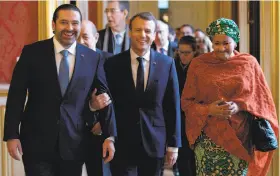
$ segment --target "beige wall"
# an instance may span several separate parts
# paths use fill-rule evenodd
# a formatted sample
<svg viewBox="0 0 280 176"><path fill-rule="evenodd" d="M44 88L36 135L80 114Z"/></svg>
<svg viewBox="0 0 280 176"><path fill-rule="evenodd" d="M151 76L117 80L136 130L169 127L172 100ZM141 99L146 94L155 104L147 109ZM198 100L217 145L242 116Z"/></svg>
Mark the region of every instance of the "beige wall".
<svg viewBox="0 0 280 176"><path fill-rule="evenodd" d="M231 17L231 2L223 1L219 2L211 1L170 1L169 4L170 21L170 25L174 28L181 26L183 24L190 24L194 26L196 28L201 28L204 32L209 23L220 17L232 18Z"/></svg>

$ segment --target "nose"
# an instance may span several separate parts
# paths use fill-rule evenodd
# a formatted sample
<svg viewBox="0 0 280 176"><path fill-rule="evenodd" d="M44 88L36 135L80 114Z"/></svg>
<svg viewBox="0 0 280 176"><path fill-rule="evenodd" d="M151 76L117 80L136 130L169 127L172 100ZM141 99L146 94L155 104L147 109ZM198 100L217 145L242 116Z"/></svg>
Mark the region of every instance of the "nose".
<svg viewBox="0 0 280 176"><path fill-rule="evenodd" d="M78 39L78 40L80 44L84 44L84 40L81 38Z"/></svg>
<svg viewBox="0 0 280 176"><path fill-rule="evenodd" d="M143 29L140 33L140 36L144 38L146 35L146 33Z"/></svg>
<svg viewBox="0 0 280 176"><path fill-rule="evenodd" d="M225 49L224 45L220 44L219 46L218 44L218 51L221 52L225 50Z"/></svg>
<svg viewBox="0 0 280 176"><path fill-rule="evenodd" d="M66 29L70 31L73 30L73 25L70 23L69 22Z"/></svg>

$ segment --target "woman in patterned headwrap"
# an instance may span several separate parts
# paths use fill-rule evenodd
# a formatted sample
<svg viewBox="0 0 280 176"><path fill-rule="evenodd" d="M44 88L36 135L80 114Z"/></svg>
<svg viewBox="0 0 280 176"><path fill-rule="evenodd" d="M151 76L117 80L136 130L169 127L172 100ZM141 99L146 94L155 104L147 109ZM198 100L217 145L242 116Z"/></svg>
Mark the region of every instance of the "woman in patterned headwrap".
<svg viewBox="0 0 280 176"><path fill-rule="evenodd" d="M213 176L218 175L228 176L233 175L265 176L268 171L273 152L259 152L254 150L250 134L250 125L252 121L252 115L269 121L277 136L278 136L278 125L275 107L271 93L265 80L264 75L256 59L251 54L241 54L235 50L236 46L240 39L238 26L230 19L221 18L211 23L207 29L207 34L212 40L214 51L200 56L193 60L189 68L187 79L182 95L181 104L186 116L186 133L191 147L194 149L196 160L197 175Z"/></svg>

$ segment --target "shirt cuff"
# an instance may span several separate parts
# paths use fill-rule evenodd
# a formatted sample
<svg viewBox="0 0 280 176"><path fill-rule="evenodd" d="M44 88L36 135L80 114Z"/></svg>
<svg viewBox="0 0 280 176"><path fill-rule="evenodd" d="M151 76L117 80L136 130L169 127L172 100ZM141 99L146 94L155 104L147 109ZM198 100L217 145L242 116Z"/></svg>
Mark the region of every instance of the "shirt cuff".
<svg viewBox="0 0 280 176"><path fill-rule="evenodd" d="M167 147L167 151L170 152L178 153L178 148L176 147Z"/></svg>
<svg viewBox="0 0 280 176"><path fill-rule="evenodd" d="M89 107L90 111L94 112L97 111L97 110L91 107L90 100L89 102Z"/></svg>
<svg viewBox="0 0 280 176"><path fill-rule="evenodd" d="M112 140L110 141L115 142L115 137L113 136L111 136L105 139L106 140Z"/></svg>

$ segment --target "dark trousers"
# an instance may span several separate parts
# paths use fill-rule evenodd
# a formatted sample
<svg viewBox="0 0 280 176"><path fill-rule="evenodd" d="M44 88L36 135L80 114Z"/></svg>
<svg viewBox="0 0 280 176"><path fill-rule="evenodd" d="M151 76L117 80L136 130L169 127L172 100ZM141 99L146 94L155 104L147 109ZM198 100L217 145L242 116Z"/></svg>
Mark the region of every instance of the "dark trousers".
<svg viewBox="0 0 280 176"><path fill-rule="evenodd" d="M104 137L102 136L98 136L91 134L90 140L89 141L89 145L90 147L89 152L87 156L87 159L85 163L88 176L111 176L110 167L109 163L105 164L102 156L102 146L104 139Z"/></svg>
<svg viewBox="0 0 280 176"><path fill-rule="evenodd" d="M111 168L112 176L160 176L163 166L164 159L162 158L155 158L149 157L143 147L143 145L133 147L133 144L129 149L123 150L119 148L116 148L115 158L113 160L111 164Z"/></svg>
<svg viewBox="0 0 280 176"><path fill-rule="evenodd" d="M67 161L63 160L59 157L42 161L34 159L29 158L23 155L23 162L26 175L27 176L81 176L82 170L83 161Z"/></svg>
<svg viewBox="0 0 280 176"><path fill-rule="evenodd" d="M179 150L177 162L175 166L176 167L177 165L177 169L173 168L174 169L178 171L180 176L196 176L196 172L195 159L194 152L192 150L183 148L180 148ZM182 150L186 150L187 151L182 151Z"/></svg>

